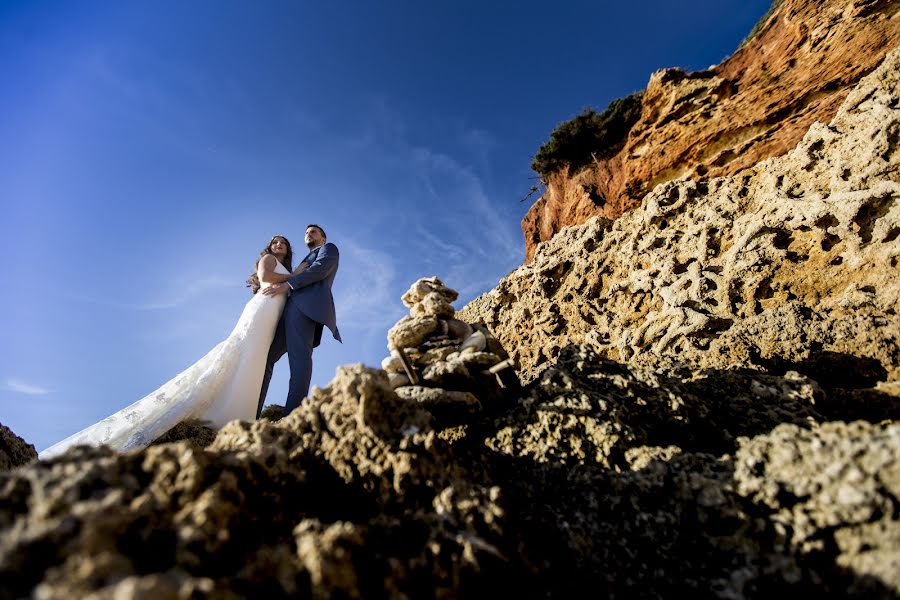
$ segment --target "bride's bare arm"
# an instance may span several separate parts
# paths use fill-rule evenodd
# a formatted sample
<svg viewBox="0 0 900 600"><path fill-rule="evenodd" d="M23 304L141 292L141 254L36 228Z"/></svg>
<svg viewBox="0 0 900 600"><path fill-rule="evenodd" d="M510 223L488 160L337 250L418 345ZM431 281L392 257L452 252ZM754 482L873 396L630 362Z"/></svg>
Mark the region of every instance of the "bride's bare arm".
<svg viewBox="0 0 900 600"><path fill-rule="evenodd" d="M277 261L273 255L265 255L259 262L257 269L257 275L260 281L266 283L281 283L288 280L306 268L306 263L301 263L293 273L289 274L280 274L275 272Z"/></svg>

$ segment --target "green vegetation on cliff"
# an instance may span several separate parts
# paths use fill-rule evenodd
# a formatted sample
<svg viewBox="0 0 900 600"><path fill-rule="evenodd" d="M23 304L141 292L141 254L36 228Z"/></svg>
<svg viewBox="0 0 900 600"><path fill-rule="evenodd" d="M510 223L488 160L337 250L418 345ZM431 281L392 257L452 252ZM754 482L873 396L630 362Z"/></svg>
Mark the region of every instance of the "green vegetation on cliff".
<svg viewBox="0 0 900 600"><path fill-rule="evenodd" d="M592 108L587 108L572 119L559 124L551 134L549 141L542 145L534 157L531 166L534 171L545 177L567 165L573 171L590 164L593 155L598 158L607 156L615 152L641 114L641 101L643 92L637 92L629 96L612 101L602 113L598 113Z"/></svg>

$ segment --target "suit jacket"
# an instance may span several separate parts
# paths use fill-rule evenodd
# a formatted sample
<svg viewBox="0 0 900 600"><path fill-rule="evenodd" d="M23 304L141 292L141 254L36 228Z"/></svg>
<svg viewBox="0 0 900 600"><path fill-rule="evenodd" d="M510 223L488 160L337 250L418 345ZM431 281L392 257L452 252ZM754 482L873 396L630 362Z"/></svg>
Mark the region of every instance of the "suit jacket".
<svg viewBox="0 0 900 600"><path fill-rule="evenodd" d="M310 252L302 261L311 264L308 268L288 281L292 289L285 310L298 310L311 319L328 327L335 339L342 342L336 323L336 313L331 288L338 269L339 259L338 247L331 243L327 243ZM315 345L318 345L318 334Z"/></svg>

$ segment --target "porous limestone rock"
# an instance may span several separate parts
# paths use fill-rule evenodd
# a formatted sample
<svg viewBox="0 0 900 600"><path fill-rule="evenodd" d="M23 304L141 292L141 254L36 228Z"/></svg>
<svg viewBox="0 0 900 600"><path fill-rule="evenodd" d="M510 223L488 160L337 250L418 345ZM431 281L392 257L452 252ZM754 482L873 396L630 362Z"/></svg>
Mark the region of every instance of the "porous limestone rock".
<svg viewBox="0 0 900 600"><path fill-rule="evenodd" d="M786 422L804 424L823 418L816 408L824 394L815 381L793 372L780 377L754 372L684 369L661 373L649 368L624 365L602 359L591 346L570 345L562 351L554 367L546 370L516 407L497 418L497 433L485 441L488 447L503 453L539 461L565 462L574 464L595 463L611 469L629 469L627 451L634 447L675 445L684 451L705 452L717 455L733 451L738 437L768 432L777 424Z"/></svg>
<svg viewBox="0 0 900 600"><path fill-rule="evenodd" d="M161 436L152 442L152 444L162 444L185 440L202 448L208 446L215 438L218 431L207 423L192 419L190 419L177 424L171 429Z"/></svg>
<svg viewBox="0 0 900 600"><path fill-rule="evenodd" d="M431 387L409 385L398 388L395 392L401 397L413 401L441 420L443 424L451 423L456 424L470 420L473 415L479 412L482 408L480 401L474 395L469 392L454 391Z"/></svg>
<svg viewBox="0 0 900 600"><path fill-rule="evenodd" d="M752 371L688 369L666 372L602 361L589 346L569 346L515 406L498 419L496 432L484 441L490 449L510 459L495 480L510 500L507 515L521 515L526 547L538 543L551 552L566 552L566 563L552 562L544 575L584 581L584 573L596 573L596 583L612 596L673 597L689 591L729 598L755 598L760 590L798 590L852 597L892 597L900 591L896 557L900 555L900 519L892 508L900 495L900 427L896 423L826 422L817 409L824 392L811 380L792 372L782 377Z"/></svg>
<svg viewBox="0 0 900 600"><path fill-rule="evenodd" d="M455 310L442 294L438 292L430 292L419 302L413 305L411 312L413 317L417 317L428 316L440 318L448 318L454 316Z"/></svg>
<svg viewBox="0 0 900 600"><path fill-rule="evenodd" d="M785 0L773 3L773 11L757 34L722 63L692 74L670 68L653 73L641 98L641 115L621 144L607 152L595 153L587 167L574 173L564 169L545 178L546 189L522 220L527 260L533 259L538 246L569 226L583 224L592 217L615 218L639 206L644 196L658 184L685 178L708 183L721 176L730 176L765 159L782 155L795 147L814 123L830 123L850 91L882 62L887 52L900 44L900 27L896 25L897 6L892 0L869 0L851 3L844 0Z"/></svg>
<svg viewBox="0 0 900 600"><path fill-rule="evenodd" d="M359 366L341 367L329 386L314 390L309 400L280 421L232 422L220 430L214 442L204 450L185 441L155 445L141 451L118 454L106 448L74 448L59 457L0 473L0 597L130 597L136 593L156 597L272 597L326 595L470 595L494 582L519 580L526 571L499 557L514 555L515 547L507 544L498 490L466 481L466 473L431 427L432 417L417 404L394 395L383 372Z"/></svg>
<svg viewBox="0 0 900 600"><path fill-rule="evenodd" d="M469 371L464 363L460 361L451 361L437 361L426 366L422 371L422 376L423 382L434 387L456 390L474 387Z"/></svg>
<svg viewBox="0 0 900 600"><path fill-rule="evenodd" d="M403 373L404 369L402 361L397 353L392 355L383 359L381 364L381 368L390 374L391 373Z"/></svg>
<svg viewBox="0 0 900 600"><path fill-rule="evenodd" d="M860 596L880 589L876 581L894 590L900 589L900 524L895 509L900 493L900 423L877 425L858 421L853 423L831 422L809 430L792 425L781 425L767 435L743 440L735 459L736 491L758 506L764 506L773 515L769 525L771 535L785 538L784 542L802 552L817 553L824 547L835 548L835 564L853 572L862 579L847 591ZM871 578L873 582L866 586L865 577Z"/></svg>
<svg viewBox="0 0 900 600"><path fill-rule="evenodd" d="M769 159L733 175L704 182L684 181L664 183L647 195L639 208L614 221L597 218L564 230L551 240L540 245L532 262L513 271L492 290L459 311L462 320L485 323L517 360L524 380L530 380L569 343L590 343L615 360L702 361L709 367L745 366L748 357L794 363L786 352L812 359L827 353L847 356L847 363L877 361L884 380L900 379L900 266L900 97L900 52L895 50L849 94L831 124L813 125L796 148L783 157ZM805 314L803 328L791 332L781 327L786 306ZM798 364L793 368L816 370L816 364ZM828 332L852 331L850 338ZM821 337L801 335L819 332Z"/></svg>

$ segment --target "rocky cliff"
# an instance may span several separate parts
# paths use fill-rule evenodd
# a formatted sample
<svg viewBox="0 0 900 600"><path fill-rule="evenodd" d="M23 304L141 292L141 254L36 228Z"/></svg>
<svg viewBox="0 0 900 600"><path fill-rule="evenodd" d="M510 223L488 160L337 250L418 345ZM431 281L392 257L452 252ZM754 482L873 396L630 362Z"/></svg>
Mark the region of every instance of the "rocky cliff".
<svg viewBox="0 0 900 600"><path fill-rule="evenodd" d="M783 157L767 159L734 175L701 182L691 180L663 183L646 196L641 206L613 221L596 216L583 225L569 227L537 247L534 259L505 277L497 287L462 310L463 319L484 322L514 355L527 380L570 343L588 343L609 359L651 361L655 363L690 361L717 369L743 366L795 368L819 377L837 376L840 370L855 373L860 382L895 381L900 377L897 343L900 332L898 258L900 251L900 158L898 154L900 68L894 55L849 94L831 124L814 123L797 147Z"/></svg>
<svg viewBox="0 0 900 600"><path fill-rule="evenodd" d="M386 333L391 354L380 369L348 365L286 418L227 424L210 443L166 442L130 454L86 448L0 472L0 598L479 597L622 597L633 598L900 597L900 294L900 48L850 91L830 124L815 123L793 150L723 178L665 183L648 194L639 208L614 221L597 217L537 246L534 259L457 313L450 304L457 296L436 277L416 281L402 300L411 312ZM201 427L188 426L168 438L206 436Z"/></svg>
<svg viewBox="0 0 900 600"><path fill-rule="evenodd" d="M566 226L581 224L594 216L613 219L639 205L642 198L658 184L685 178L700 182L735 173L767 158L783 155L800 141L813 122L830 122L851 89L879 64L888 50L900 44L899 3L894 0L782 0L772 12L756 35L725 61L706 71L687 73L674 68L654 72L643 94L641 114L621 148L610 156L598 156L589 167L570 174L566 168L545 177L546 191L522 220L527 260L532 258L537 244L554 236Z"/></svg>

